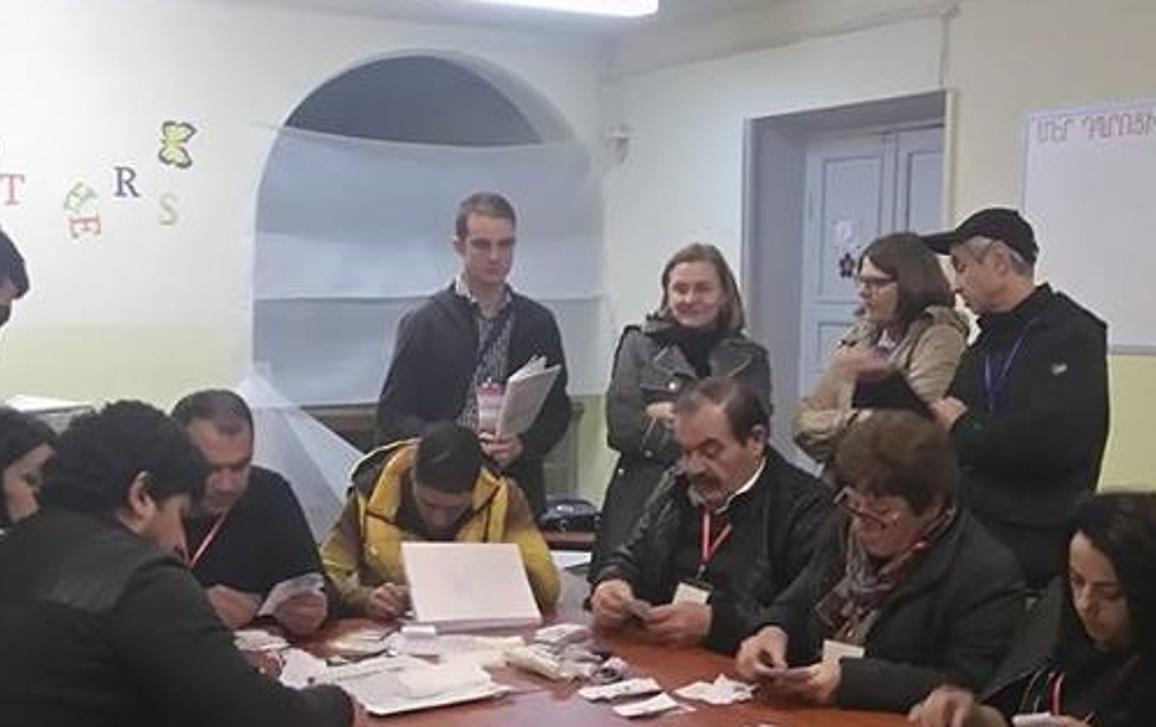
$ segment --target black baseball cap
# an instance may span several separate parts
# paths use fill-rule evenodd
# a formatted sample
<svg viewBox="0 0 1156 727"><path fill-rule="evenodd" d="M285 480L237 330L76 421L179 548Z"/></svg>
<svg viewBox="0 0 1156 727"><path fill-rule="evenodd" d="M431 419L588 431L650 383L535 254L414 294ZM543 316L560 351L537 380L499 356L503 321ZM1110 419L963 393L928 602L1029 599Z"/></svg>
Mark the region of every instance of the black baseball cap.
<svg viewBox="0 0 1156 727"><path fill-rule="evenodd" d="M977 236L1001 241L1021 256L1027 263L1034 263L1038 256L1039 250L1032 227L1016 210L1009 208L993 207L981 210L973 214L953 230L921 236L925 244L934 252L945 255L950 254L950 248Z"/></svg>

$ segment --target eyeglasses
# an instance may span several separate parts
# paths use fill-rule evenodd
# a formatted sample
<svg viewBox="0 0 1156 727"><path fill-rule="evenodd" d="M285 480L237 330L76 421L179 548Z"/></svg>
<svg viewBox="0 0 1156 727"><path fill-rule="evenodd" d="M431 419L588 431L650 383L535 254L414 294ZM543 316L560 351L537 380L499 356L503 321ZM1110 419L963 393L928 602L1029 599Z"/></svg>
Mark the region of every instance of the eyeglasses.
<svg viewBox="0 0 1156 727"><path fill-rule="evenodd" d="M851 515L873 523L882 527L890 527L898 521L900 513L892 509L872 507L869 503L869 498L863 496L849 486L845 486L835 495L834 504L844 509Z"/></svg>
<svg viewBox="0 0 1156 727"><path fill-rule="evenodd" d="M875 293L887 286L896 282L895 278L883 276L875 276L855 275L853 279L856 285L869 291Z"/></svg>

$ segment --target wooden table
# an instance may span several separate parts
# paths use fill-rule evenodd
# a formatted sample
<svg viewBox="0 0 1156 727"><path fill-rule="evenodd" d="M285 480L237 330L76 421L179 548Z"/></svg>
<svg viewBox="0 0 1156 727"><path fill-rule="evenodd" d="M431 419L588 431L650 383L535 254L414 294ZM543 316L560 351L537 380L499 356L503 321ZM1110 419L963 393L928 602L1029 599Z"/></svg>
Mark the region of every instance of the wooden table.
<svg viewBox="0 0 1156 727"><path fill-rule="evenodd" d="M578 684L561 684L514 669L493 670L495 680L513 688L513 693L498 699L379 719L375 723L408 727L468 725L472 727L517 727L521 725L546 725L550 727L624 727L632 721L618 716L607 703L590 703L576 695ZM899 727L909 725L902 715L809 708L758 695L750 702L718 707L676 698L679 702L693 707L695 711L682 714L667 714L645 721L659 727L756 727L763 725L778 727ZM700 649L675 649L647 642L641 633L598 635L598 644L624 659L632 667L632 676L652 676L673 696L673 691L695 681L711 681L722 672L734 678L733 659ZM365 622L348 621L332 624L319 635L318 644L340 633ZM554 621L586 622L589 617L584 613L560 614ZM492 632L496 635L519 632Z"/></svg>

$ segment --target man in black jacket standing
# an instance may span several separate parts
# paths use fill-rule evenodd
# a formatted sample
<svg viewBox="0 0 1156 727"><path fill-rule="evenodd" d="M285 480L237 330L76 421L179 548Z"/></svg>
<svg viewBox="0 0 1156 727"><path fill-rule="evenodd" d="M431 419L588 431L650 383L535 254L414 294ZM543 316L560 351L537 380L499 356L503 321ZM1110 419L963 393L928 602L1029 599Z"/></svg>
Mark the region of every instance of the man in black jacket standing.
<svg viewBox="0 0 1156 727"><path fill-rule="evenodd" d="M75 420L56 443L56 454L46 465L40 512L18 523L0 544L0 724L83 727L295 725L345 727L355 720L355 704L333 685L295 692L258 673L234 647L232 634L221 624L196 580L172 553L184 550L182 514L199 496L209 468L178 426L161 412L140 402L118 402Z"/></svg>
<svg viewBox="0 0 1156 727"><path fill-rule="evenodd" d="M989 208L975 213L954 230L925 238L934 251L950 255L955 272L955 288L969 308L979 316L980 335L963 355L947 397L932 406L938 420L950 432L962 470L961 497L983 524L1017 554L1030 587L1039 589L1064 569L1067 529L1078 506L1096 488L1108 429L1106 324L1066 296L1034 281L1038 247L1032 227L1013 209Z"/></svg>
<svg viewBox="0 0 1156 727"><path fill-rule="evenodd" d="M402 319L398 327L392 359L377 408L377 426L381 443L418 437L435 421L453 420L480 433L484 453L522 488L536 516L545 506L542 459L567 430L571 406L565 390L567 378L560 334L553 315L542 305L513 291L506 282L512 266L515 243L516 216L512 205L499 194L484 192L471 195L461 203L456 220L454 248L461 260L461 271L452 283ZM479 423L478 387L502 386L506 379L534 356L544 356L548 366L559 364L563 366L534 424L522 435L494 435L485 421Z"/></svg>
<svg viewBox="0 0 1156 727"><path fill-rule="evenodd" d="M633 618L651 635L668 644L703 644L719 652L732 653L746 636L760 625L761 612L805 568L831 509L832 494L824 484L790 464L767 444L768 415L755 394L733 378L705 378L675 403L675 437L681 449L681 464L672 469L657 487L631 537L607 558L597 577L591 604L597 627L621 628Z"/></svg>

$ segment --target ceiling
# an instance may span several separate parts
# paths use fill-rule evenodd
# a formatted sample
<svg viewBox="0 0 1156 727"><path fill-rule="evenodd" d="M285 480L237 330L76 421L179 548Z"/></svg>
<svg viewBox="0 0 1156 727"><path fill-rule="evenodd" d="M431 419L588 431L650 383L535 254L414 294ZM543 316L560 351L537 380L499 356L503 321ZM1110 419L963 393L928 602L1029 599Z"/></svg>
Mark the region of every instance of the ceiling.
<svg viewBox="0 0 1156 727"><path fill-rule="evenodd" d="M408 20L423 22L463 24L503 27L519 26L528 29L544 29L609 34L659 25L691 23L783 4L792 0L660 0L660 10L655 16L639 19L597 17L522 8L507 7L463 0L199 0L231 5L248 5Z"/></svg>

